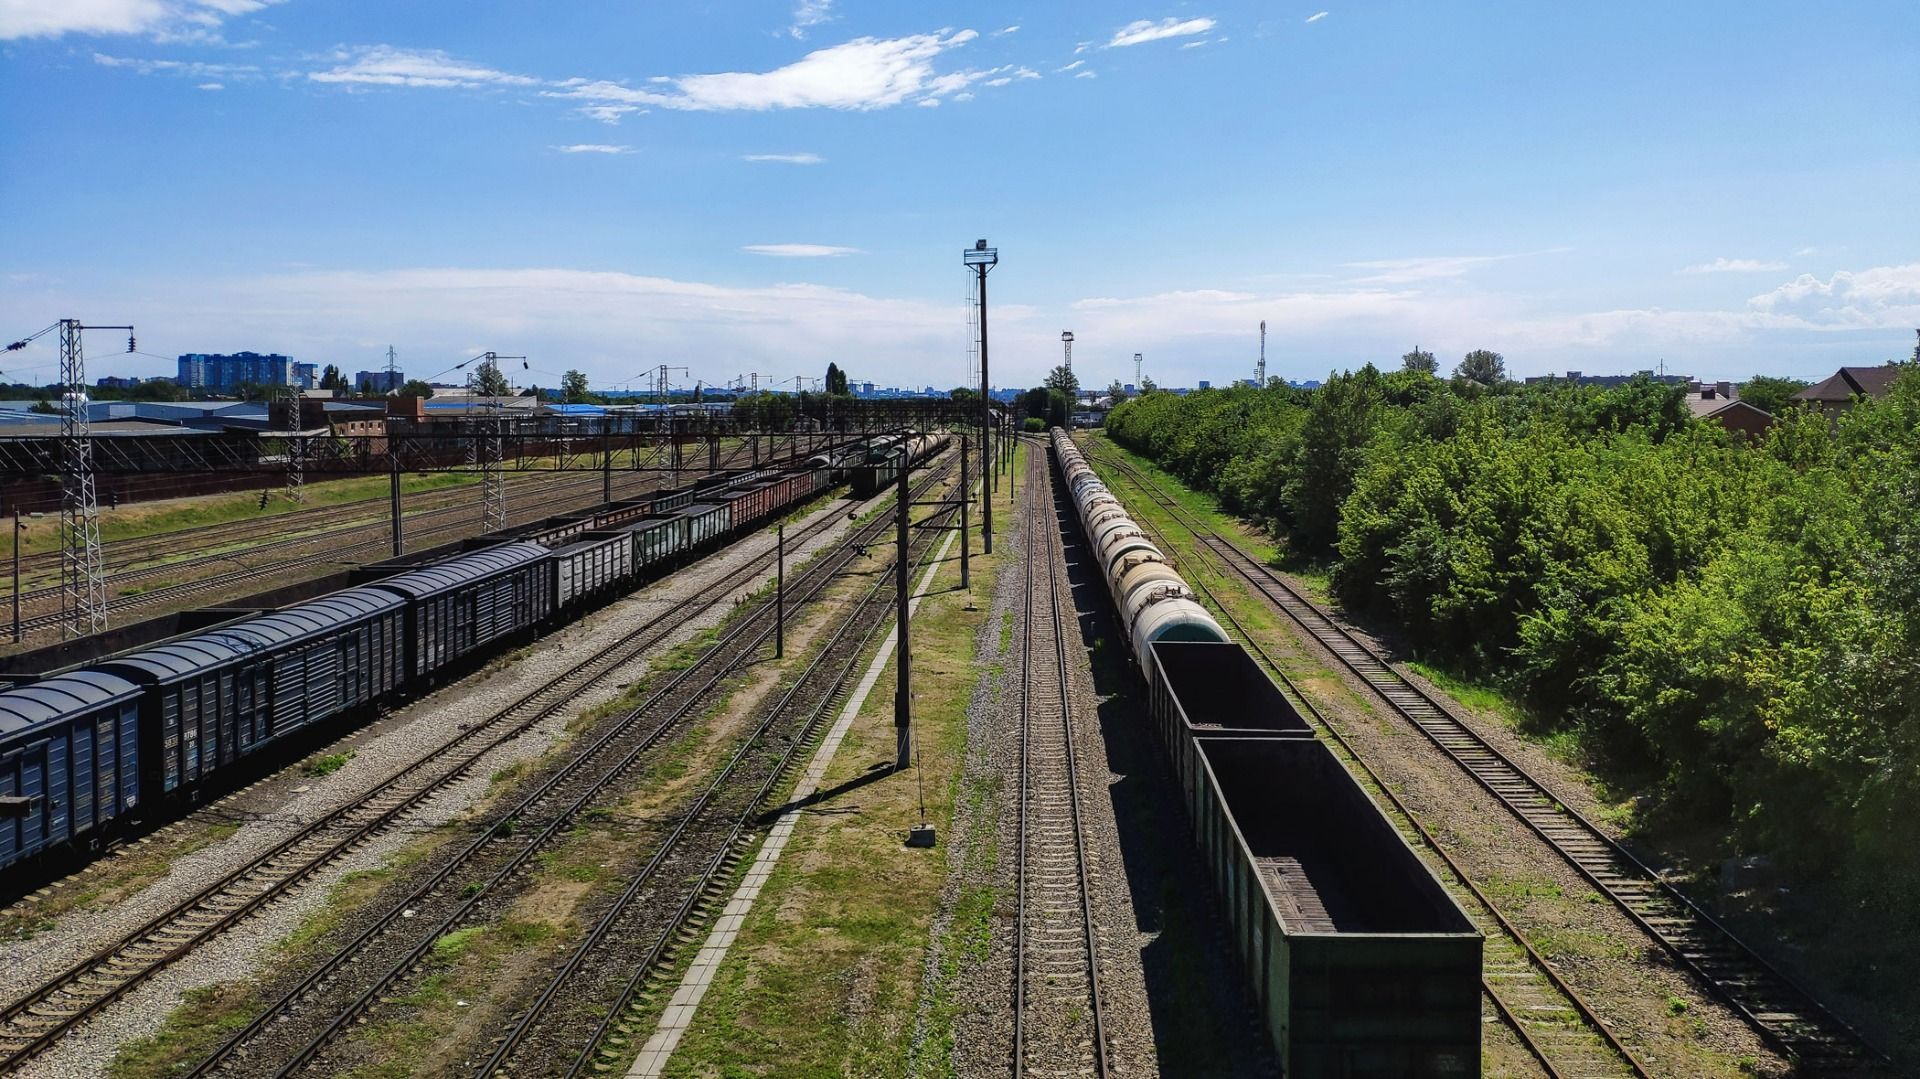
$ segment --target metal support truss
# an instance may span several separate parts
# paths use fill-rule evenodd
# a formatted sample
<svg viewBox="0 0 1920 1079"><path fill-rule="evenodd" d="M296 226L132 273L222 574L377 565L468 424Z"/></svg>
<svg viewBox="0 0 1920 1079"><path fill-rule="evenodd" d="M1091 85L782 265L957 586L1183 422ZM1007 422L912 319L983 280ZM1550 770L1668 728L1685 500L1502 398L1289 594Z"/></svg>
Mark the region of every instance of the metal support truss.
<svg viewBox="0 0 1920 1079"><path fill-rule="evenodd" d="M284 425L287 435L284 451L286 460L286 493L289 500L297 504L304 500L304 472L305 440L303 436L302 403L300 387L290 384L286 387L285 399L287 408L287 414Z"/></svg>
<svg viewBox="0 0 1920 1079"><path fill-rule="evenodd" d="M506 421L498 406L494 406L492 416L487 420L479 441L481 446L480 465L482 480L482 533L502 532L507 527L507 513L505 475L503 463L506 434Z"/></svg>
<svg viewBox="0 0 1920 1079"><path fill-rule="evenodd" d="M106 629L108 613L89 418L80 320L66 319L60 321L61 383L64 392L61 412L62 498L60 525L63 555L62 590L62 636L76 637Z"/></svg>

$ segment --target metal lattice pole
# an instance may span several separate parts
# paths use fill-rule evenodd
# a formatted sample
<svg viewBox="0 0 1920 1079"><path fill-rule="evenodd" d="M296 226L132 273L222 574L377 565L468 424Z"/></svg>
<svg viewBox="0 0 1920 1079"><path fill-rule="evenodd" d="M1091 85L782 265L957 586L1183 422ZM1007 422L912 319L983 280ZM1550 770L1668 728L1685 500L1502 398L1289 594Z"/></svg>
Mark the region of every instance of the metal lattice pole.
<svg viewBox="0 0 1920 1079"><path fill-rule="evenodd" d="M505 433L505 418L497 402L493 407L494 413L483 437L484 447L481 456L483 499L482 532L489 533L505 530L507 523L507 512L503 461Z"/></svg>
<svg viewBox="0 0 1920 1079"><path fill-rule="evenodd" d="M60 323L62 407L61 435L64 467L62 492L61 535L63 554L62 596L63 636L74 637L104 630L107 624L107 600L103 567L81 336L81 321L67 318Z"/></svg>
<svg viewBox="0 0 1920 1079"><path fill-rule="evenodd" d="M286 468L286 495L291 502L300 503L304 498L304 465L305 447L301 432L303 428L301 416L302 396L297 385L288 383L285 396L287 408L285 430L287 435L285 448Z"/></svg>

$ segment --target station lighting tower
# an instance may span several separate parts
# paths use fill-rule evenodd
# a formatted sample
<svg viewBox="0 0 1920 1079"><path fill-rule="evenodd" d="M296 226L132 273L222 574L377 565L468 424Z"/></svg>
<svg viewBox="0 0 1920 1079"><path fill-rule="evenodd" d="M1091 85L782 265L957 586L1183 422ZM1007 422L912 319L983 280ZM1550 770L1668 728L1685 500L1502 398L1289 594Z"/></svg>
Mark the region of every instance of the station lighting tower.
<svg viewBox="0 0 1920 1079"><path fill-rule="evenodd" d="M1072 370L1071 362L1072 348L1075 338L1074 333L1069 330L1062 332L1060 336L1064 350L1064 366L1069 375Z"/></svg>
<svg viewBox="0 0 1920 1079"><path fill-rule="evenodd" d="M1142 353L1136 352L1134 356L1135 372L1135 388L1136 392L1140 392L1144 384L1142 377L1143 357Z"/></svg>
<svg viewBox="0 0 1920 1079"><path fill-rule="evenodd" d="M1257 363L1255 384L1256 388L1265 388L1267 381L1267 370L1265 352L1265 343L1267 324L1263 319L1260 323L1260 345L1259 358Z"/></svg>
<svg viewBox="0 0 1920 1079"><path fill-rule="evenodd" d="M993 461L987 317L987 277L992 268L997 265L997 249L988 247L987 239L979 239L972 248L963 252L963 265L973 271L977 278L979 327L979 355L981 386L981 459L983 463ZM982 529L984 554L992 554L992 496L996 471L990 467L983 467L981 478L983 497Z"/></svg>
<svg viewBox="0 0 1920 1079"><path fill-rule="evenodd" d="M127 352L136 351L133 326L84 326L79 319L61 319L36 333L6 346L5 352L17 351L57 328L60 335L62 406L61 412L62 504L59 534L62 542L62 637L74 637L106 629L108 612L99 529L97 492L94 471L82 339L84 329L127 330Z"/></svg>

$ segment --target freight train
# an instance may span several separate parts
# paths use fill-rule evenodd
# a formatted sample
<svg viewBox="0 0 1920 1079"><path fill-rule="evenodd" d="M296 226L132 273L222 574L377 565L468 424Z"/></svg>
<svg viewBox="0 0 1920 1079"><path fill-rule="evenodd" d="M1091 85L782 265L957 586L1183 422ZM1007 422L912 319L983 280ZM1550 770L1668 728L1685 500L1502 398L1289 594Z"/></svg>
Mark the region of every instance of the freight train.
<svg viewBox="0 0 1920 1079"><path fill-rule="evenodd" d="M1227 637L1168 559L1126 512L1062 430L1051 431L1054 456L1149 692L1150 720L1181 789L1190 824L1227 916L1233 947L1284 1075L1305 1079L1448 1079L1480 1075L1482 939L1469 919L1247 651Z"/></svg>
<svg viewBox="0 0 1920 1079"><path fill-rule="evenodd" d="M695 552L764 522L835 484L830 472L803 466L792 470L761 469L706 477L688 487L566 514L473 542L468 550L448 556L444 549L362 568L359 585L270 612L251 614L0 691L0 872L31 859L97 845L138 820L163 819L216 787L250 758L301 735L347 730L384 703L420 693L472 664L662 572ZM947 443L938 435L916 447L916 462L932 457Z"/></svg>

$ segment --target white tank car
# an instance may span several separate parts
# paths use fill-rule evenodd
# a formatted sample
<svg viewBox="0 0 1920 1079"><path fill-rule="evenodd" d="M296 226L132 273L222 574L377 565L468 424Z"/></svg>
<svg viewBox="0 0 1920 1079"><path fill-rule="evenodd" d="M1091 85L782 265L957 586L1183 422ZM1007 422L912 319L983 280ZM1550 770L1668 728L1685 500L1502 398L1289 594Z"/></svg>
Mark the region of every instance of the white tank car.
<svg viewBox="0 0 1920 1079"><path fill-rule="evenodd" d="M1149 682L1153 676L1151 643L1162 640L1226 642L1226 633L1194 597L1194 593L1097 475L1071 440L1057 428L1051 432L1054 447L1086 535L1114 601L1129 642Z"/></svg>

